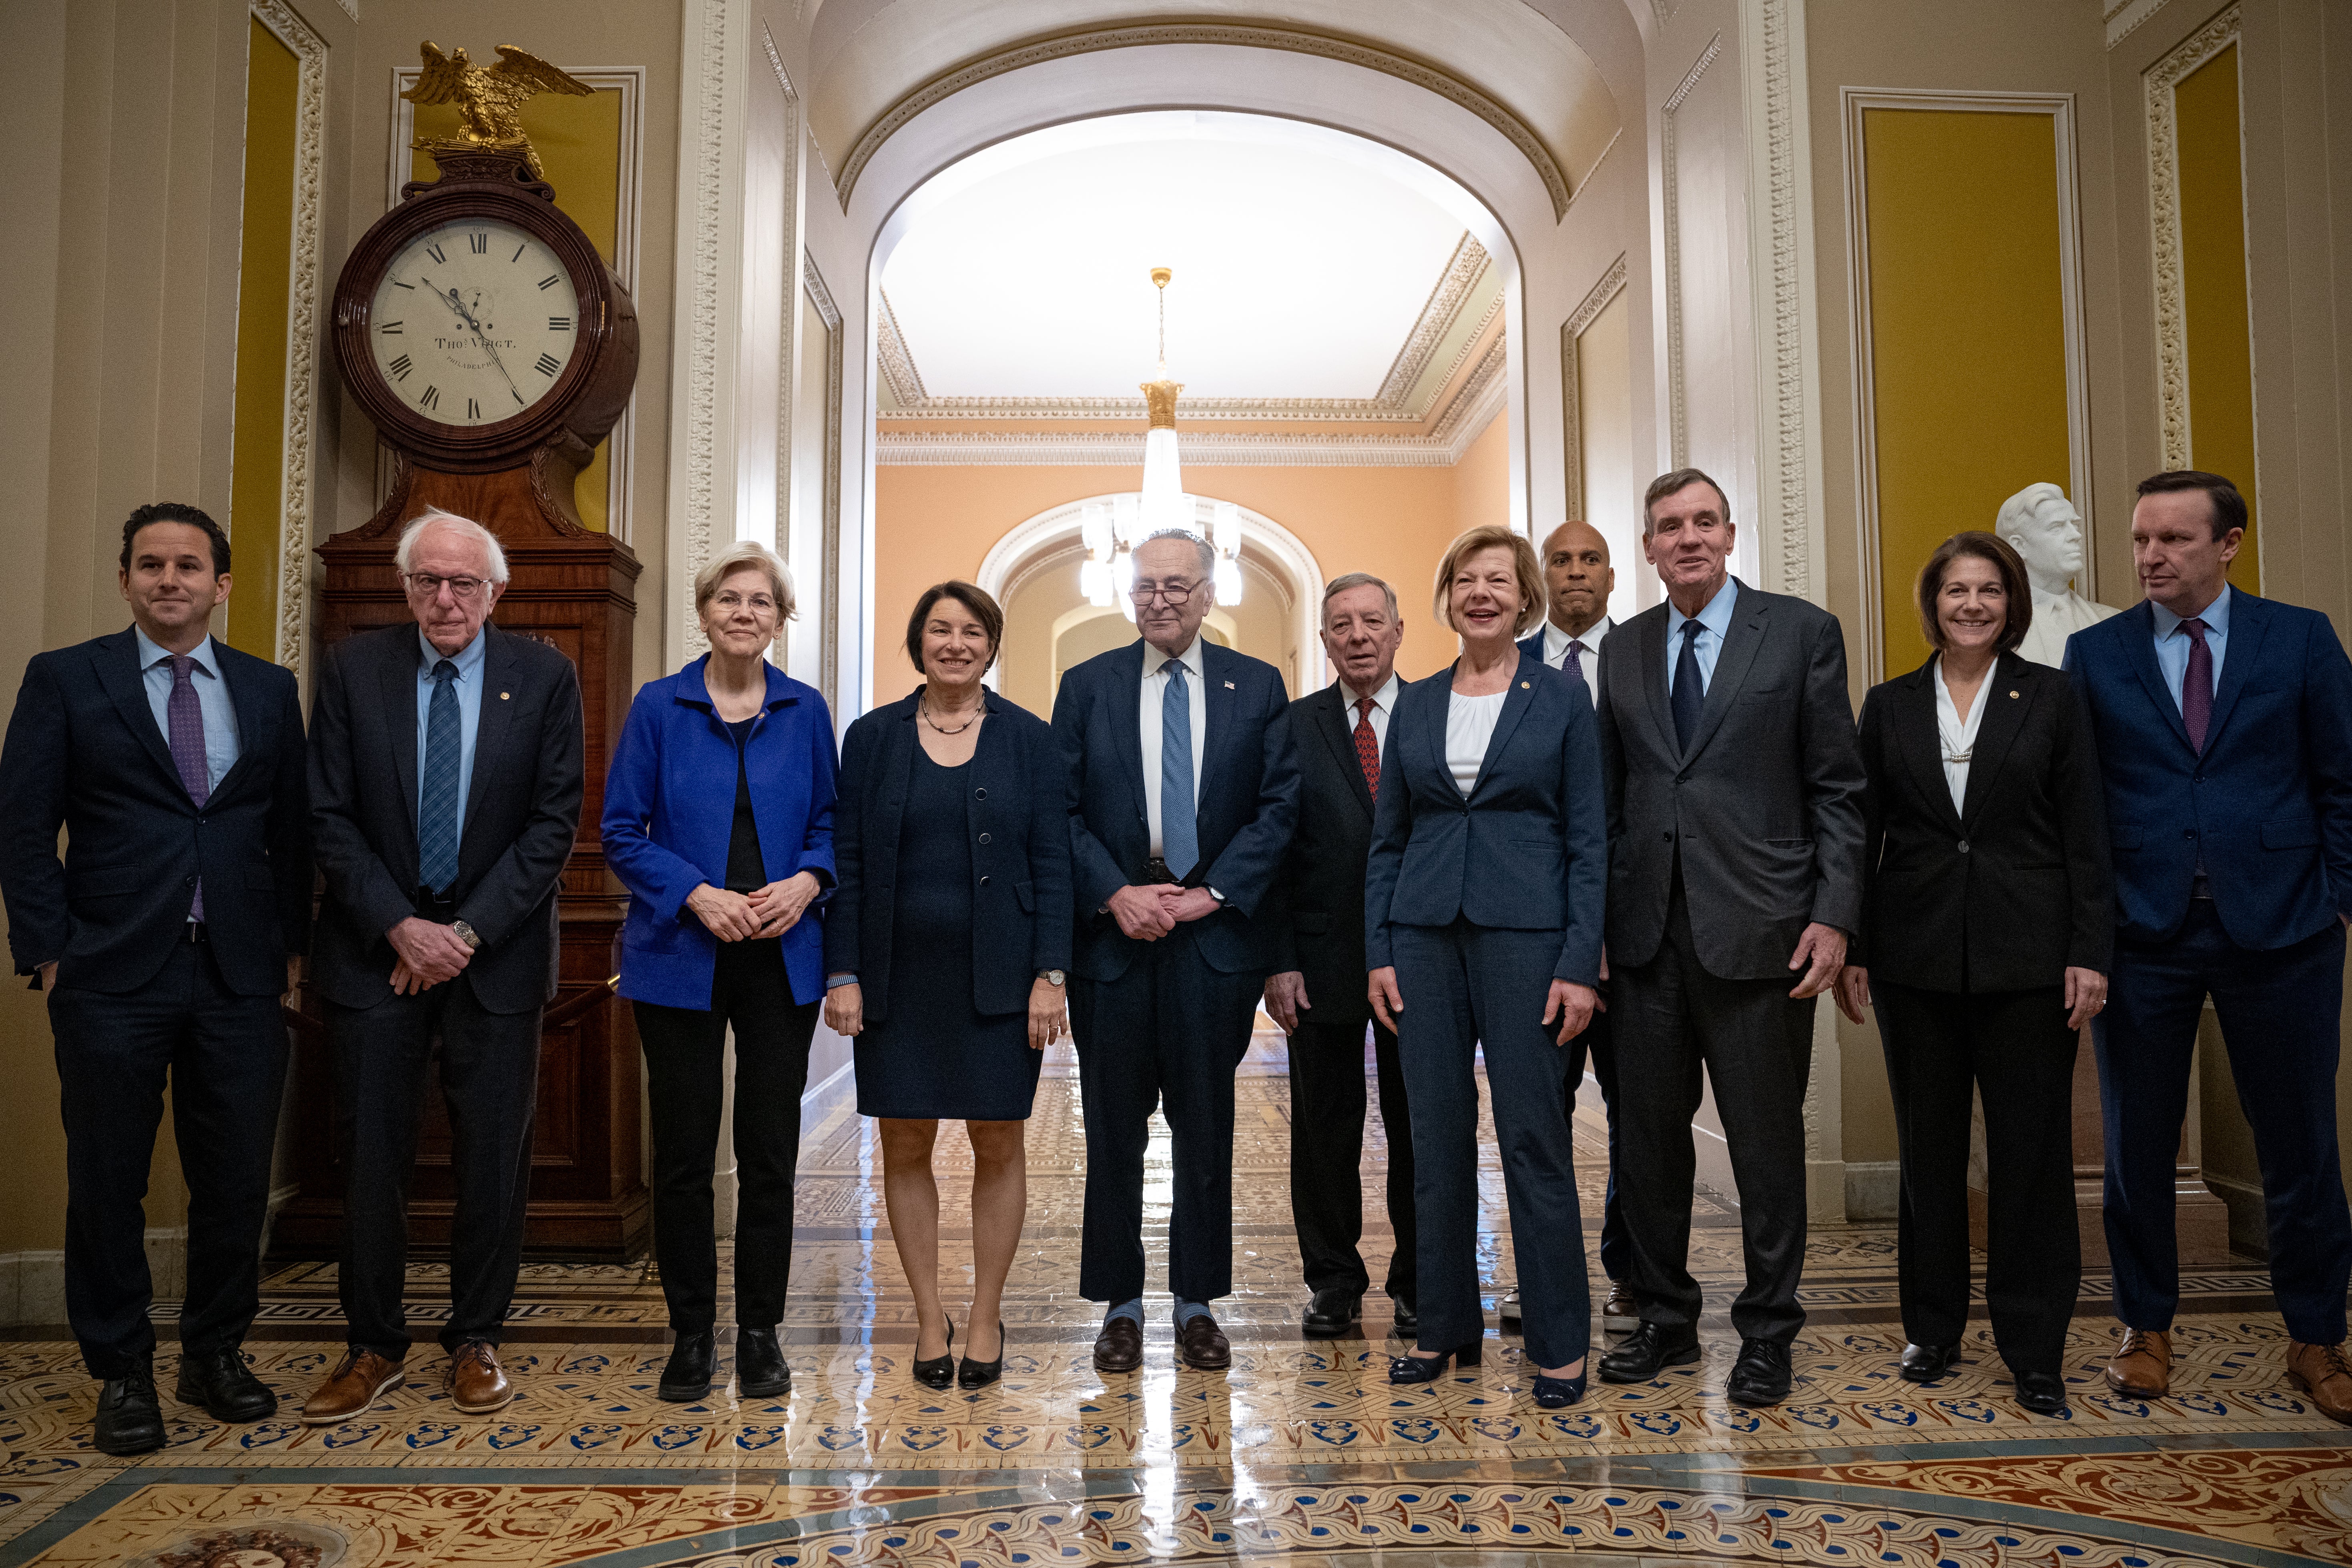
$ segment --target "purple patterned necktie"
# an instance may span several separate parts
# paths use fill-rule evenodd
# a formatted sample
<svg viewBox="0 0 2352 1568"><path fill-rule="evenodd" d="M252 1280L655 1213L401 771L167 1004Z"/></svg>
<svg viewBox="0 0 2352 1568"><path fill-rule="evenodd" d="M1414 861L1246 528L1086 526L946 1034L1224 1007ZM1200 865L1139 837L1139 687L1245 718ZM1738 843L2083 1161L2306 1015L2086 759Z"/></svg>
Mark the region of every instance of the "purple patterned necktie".
<svg viewBox="0 0 2352 1568"><path fill-rule="evenodd" d="M2189 617L2180 622L2182 630L2191 638L2181 693L2181 714L2194 752L2202 755L2213 701L2213 668L2210 649L2206 640L2207 626L2200 617Z"/></svg>
<svg viewBox="0 0 2352 1568"><path fill-rule="evenodd" d="M1587 650L1586 646L1579 639L1572 639L1567 647L1562 668L1589 700L1592 700L1592 691L1581 668L1581 658Z"/></svg>
<svg viewBox="0 0 2352 1568"><path fill-rule="evenodd" d="M194 805L201 810L209 800L209 784L201 701L192 681L193 657L186 655L170 655L173 682L166 710L169 744L175 769ZM199 879L191 908L190 919L200 922L205 919L203 889Z"/></svg>

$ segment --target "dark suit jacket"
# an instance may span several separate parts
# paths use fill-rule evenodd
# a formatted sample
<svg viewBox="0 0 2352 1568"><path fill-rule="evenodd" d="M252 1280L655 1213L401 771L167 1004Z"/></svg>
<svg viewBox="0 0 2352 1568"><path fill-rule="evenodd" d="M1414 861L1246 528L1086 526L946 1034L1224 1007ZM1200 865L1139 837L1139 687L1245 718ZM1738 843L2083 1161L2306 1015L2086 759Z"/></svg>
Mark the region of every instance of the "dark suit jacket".
<svg viewBox="0 0 2352 1568"><path fill-rule="evenodd" d="M285 960L308 945L312 877L302 722L297 682L289 671L216 642L220 671L236 711L240 755L200 811L181 782L142 679L134 633L130 629L36 657L28 665L0 756L0 874L16 973L57 960L58 985L117 994L152 980L184 931L195 882L203 878L207 936L225 983L240 995L271 995L285 990ZM57 857L60 826L69 838L63 863Z"/></svg>
<svg viewBox="0 0 2352 1568"><path fill-rule="evenodd" d="M2154 609L2146 602L2069 637L2065 666L2090 705L2104 775L2118 901L2118 935L2143 943L2169 937L2186 918L2200 848L2216 912L2231 939L2250 950L2271 951L2309 937L2352 910L2352 666L2325 616L2233 590L2228 637L2202 755L2191 752L2184 724L2154 657Z"/></svg>
<svg viewBox="0 0 2352 1568"><path fill-rule="evenodd" d="M1285 917L1284 947L1275 967L1301 972L1313 1011L1312 1022L1342 1025L1369 1018L1364 939L1365 883L1375 805L1354 746L1354 715L1344 686L1336 682L1291 702L1285 721L1290 729L1300 780L1297 822L1278 883L1279 903Z"/></svg>
<svg viewBox="0 0 2352 1568"><path fill-rule="evenodd" d="M1472 792L1465 799L1446 761L1446 729L1454 672L1452 667L1404 689L1392 719L1366 883L1366 961L1373 968L1391 965L1391 925L1447 926L1459 918L1489 928L1560 931L1562 944L1553 977L1589 986L1597 985L1607 884L1605 812L1592 709L1564 675L1522 654Z"/></svg>
<svg viewBox="0 0 2352 1568"><path fill-rule="evenodd" d="M1848 962L1870 966L1874 978L1947 993L2002 991L2061 985L2069 965L2108 973L2113 945L2113 879L2099 770L2088 711L2060 672L2011 654L2001 654L1976 700L1987 705L1971 753L1962 812L1954 809L1943 769L1932 661L1868 692L1860 721L1860 749L1868 784L1864 800L1865 914Z"/></svg>
<svg viewBox="0 0 2352 1568"><path fill-rule="evenodd" d="M1658 605L1617 626L1602 646L1599 720L1611 814L1609 940L1612 964L1643 964L1655 957L1664 935L1677 851L1697 955L1708 973L1723 979L1780 979L1806 924L1816 921L1853 933L1862 912L1863 778L1849 698L1842 632L1836 617L1801 599L1759 591L1742 583L1688 757L1677 749L1666 684L1667 605Z"/></svg>
<svg viewBox="0 0 2352 1568"><path fill-rule="evenodd" d="M1297 817L1298 776L1288 726L1281 722L1288 702L1280 674L1270 665L1204 640L1202 648L1205 721L1196 817L1201 860L1186 882L1217 889L1225 907L1193 924L1200 952L1221 973L1271 973L1281 952L1275 921L1256 920L1277 876ZM1073 973L1088 980L1112 981L1125 972L1140 943L1126 937L1103 906L1118 888L1144 882L1150 841L1139 730L1142 641L1085 660L1063 675L1052 721L1072 773L1071 822L1075 903Z"/></svg>
<svg viewBox="0 0 2352 1568"><path fill-rule="evenodd" d="M455 884L456 917L469 923L484 943L460 976L488 1012L512 1014L538 1007L555 994L558 974L557 891L578 832L584 780L583 710L576 671L568 658L545 644L488 626L483 693ZM391 995L389 979L397 957L384 933L418 910L417 627L405 624L354 636L326 650L314 689L310 771L314 840L327 887L313 957L312 981L337 1005L373 1007Z"/></svg>
<svg viewBox="0 0 2352 1568"><path fill-rule="evenodd" d="M1039 973L1070 967L1072 908L1068 768L1048 723L991 690L965 793L973 913L971 995L976 1011L991 1016L1024 1011ZM886 1019L893 963L922 967L933 955L893 952L896 887L940 871L939 868L901 864L899 851L918 738L917 695L912 695L861 716L846 734L833 836L838 889L825 922L825 971L858 976L866 1018Z"/></svg>

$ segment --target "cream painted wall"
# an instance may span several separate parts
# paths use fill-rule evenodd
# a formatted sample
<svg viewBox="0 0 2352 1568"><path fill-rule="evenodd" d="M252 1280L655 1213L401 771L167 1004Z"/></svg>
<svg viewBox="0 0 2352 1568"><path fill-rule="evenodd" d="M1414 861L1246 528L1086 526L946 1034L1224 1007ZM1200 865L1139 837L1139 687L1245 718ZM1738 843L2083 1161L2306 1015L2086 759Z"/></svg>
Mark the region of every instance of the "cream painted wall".
<svg viewBox="0 0 2352 1568"><path fill-rule="evenodd" d="M1458 531L1484 524L1509 525L1509 447L1507 420L1498 416L1475 439L1451 470L1454 479L1454 515ZM1538 538L1545 530L1540 521L1534 526Z"/></svg>
<svg viewBox="0 0 2352 1568"><path fill-rule="evenodd" d="M1656 598L1654 575L1643 570L1639 549L1641 498L1651 475L1635 470L1630 294L1622 291L1577 335L1574 349L1582 484L1580 497L1572 498L1577 515L1602 531L1610 543L1613 564L1624 574L1620 579L1620 602L1612 609L1620 618ZM1645 580L1653 590L1645 597L1637 585Z"/></svg>

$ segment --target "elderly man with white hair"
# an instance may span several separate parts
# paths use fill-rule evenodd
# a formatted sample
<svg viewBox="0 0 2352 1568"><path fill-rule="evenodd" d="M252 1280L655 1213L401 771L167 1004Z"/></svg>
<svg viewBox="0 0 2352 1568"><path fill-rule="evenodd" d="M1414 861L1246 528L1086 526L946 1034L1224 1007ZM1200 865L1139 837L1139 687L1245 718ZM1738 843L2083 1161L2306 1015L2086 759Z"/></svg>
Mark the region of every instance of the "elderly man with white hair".
<svg viewBox="0 0 2352 1568"><path fill-rule="evenodd" d="M442 1387L453 1410L475 1415L502 1409L515 1396L497 1353L519 1267L530 1173L541 1013L558 984L557 890L578 830L584 776L583 707L575 667L557 649L488 624L509 574L499 540L477 521L431 510L406 525L394 558L415 623L357 634L327 651L317 682L310 727L310 784L317 858L327 889L313 942L312 981L326 1001L346 1194L339 1293L349 1325L347 1353L302 1407L305 1425L352 1421L404 1381L406 1192L436 1036L456 1190Z"/></svg>

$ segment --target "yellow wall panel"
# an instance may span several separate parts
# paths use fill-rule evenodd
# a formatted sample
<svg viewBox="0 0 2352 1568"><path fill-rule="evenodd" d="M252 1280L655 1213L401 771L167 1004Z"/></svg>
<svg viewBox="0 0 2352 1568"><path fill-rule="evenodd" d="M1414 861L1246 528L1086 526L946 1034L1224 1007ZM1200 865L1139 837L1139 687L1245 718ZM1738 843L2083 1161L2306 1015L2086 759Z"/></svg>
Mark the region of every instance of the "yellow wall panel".
<svg viewBox="0 0 2352 1568"><path fill-rule="evenodd" d="M266 658L274 658L285 464L284 432L292 259L294 189L299 61L294 53L257 19L249 21L247 98L234 406L231 514L228 521L236 583L227 611L227 640L233 647Z"/></svg>
<svg viewBox="0 0 2352 1568"><path fill-rule="evenodd" d="M2192 463L2198 468L2224 475L2236 482L2252 510L2255 499L2255 428L2242 165L2238 45L2232 44L2176 85L2175 99ZM2261 590L2258 556L2252 525L2230 574L2233 584L2251 592Z"/></svg>
<svg viewBox="0 0 2352 1568"><path fill-rule="evenodd" d="M1916 574L1937 543L1960 529L1991 529L2000 502L2029 482L2046 479L2072 490L2062 229L2054 118L2045 113L1869 108L1864 113L1867 267L1884 668L1888 676L1917 667L1929 652L1914 607Z"/></svg>
<svg viewBox="0 0 2352 1568"><path fill-rule="evenodd" d="M527 101L520 111L523 126L556 193L556 205L583 228L609 267L617 254L624 96L618 89L600 89L585 98L544 93ZM575 504L583 522L599 531L606 530L610 440L597 444L592 462L575 481ZM455 105L415 105L415 138L420 140L455 136L459 127ZM429 153L414 152L411 178L425 182L438 175Z"/></svg>

